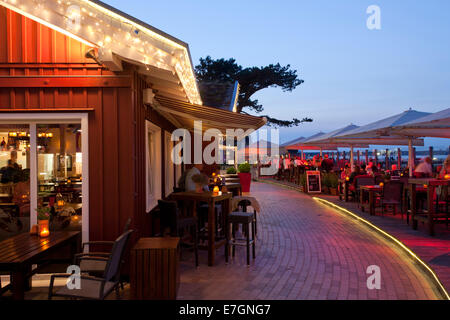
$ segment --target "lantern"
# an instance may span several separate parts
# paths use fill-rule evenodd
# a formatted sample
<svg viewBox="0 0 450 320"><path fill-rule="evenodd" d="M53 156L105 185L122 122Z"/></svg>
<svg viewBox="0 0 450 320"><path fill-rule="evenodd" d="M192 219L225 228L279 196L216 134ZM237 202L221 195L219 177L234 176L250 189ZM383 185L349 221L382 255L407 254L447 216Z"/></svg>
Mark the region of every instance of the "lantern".
<svg viewBox="0 0 450 320"><path fill-rule="evenodd" d="M346 177L346 181L350 181L350 178L348 177Z"/></svg>
<svg viewBox="0 0 450 320"><path fill-rule="evenodd" d="M57 207L61 208L65 206L65 202L63 197L59 192L56 197L56 203Z"/></svg>
<svg viewBox="0 0 450 320"><path fill-rule="evenodd" d="M216 175L216 173L214 171L212 174L212 177L215 177Z"/></svg>
<svg viewBox="0 0 450 320"><path fill-rule="evenodd" d="M50 234L49 230L48 228L44 228L40 231L39 235L41 238L45 238L49 236Z"/></svg>
<svg viewBox="0 0 450 320"><path fill-rule="evenodd" d="M49 220L38 220L38 235L43 238L47 237L50 235L49 226Z"/></svg>
<svg viewBox="0 0 450 320"><path fill-rule="evenodd" d="M220 191L218 186L215 186L213 190L213 194L216 195L218 195Z"/></svg>
<svg viewBox="0 0 450 320"><path fill-rule="evenodd" d="M444 177L444 179L448 180L449 178L450 180L450 175L446 174Z"/></svg>
<svg viewBox="0 0 450 320"><path fill-rule="evenodd" d="M384 187L384 183L382 182L378 185L382 188Z"/></svg>

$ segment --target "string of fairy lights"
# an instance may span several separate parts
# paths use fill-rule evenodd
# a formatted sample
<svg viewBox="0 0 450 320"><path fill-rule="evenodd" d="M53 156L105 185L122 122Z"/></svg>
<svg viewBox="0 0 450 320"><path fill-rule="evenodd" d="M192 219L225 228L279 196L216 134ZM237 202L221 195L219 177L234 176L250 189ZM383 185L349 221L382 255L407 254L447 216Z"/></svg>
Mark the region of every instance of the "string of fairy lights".
<svg viewBox="0 0 450 320"><path fill-rule="evenodd" d="M0 0L0 4L28 17L75 38L89 45L98 47L104 50L109 50L127 59L139 62L147 67L153 66L177 74L191 103L202 104L192 67L188 51L186 47L151 30L129 19L88 0L72 0L68 1L58 0Z"/></svg>

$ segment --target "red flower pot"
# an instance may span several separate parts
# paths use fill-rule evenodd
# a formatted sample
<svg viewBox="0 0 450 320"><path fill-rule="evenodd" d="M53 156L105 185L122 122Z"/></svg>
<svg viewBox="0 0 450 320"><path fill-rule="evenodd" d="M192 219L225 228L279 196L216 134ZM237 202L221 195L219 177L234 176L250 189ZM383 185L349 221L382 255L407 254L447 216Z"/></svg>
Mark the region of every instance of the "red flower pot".
<svg viewBox="0 0 450 320"><path fill-rule="evenodd" d="M250 192L251 178L251 173L238 173L242 190L243 193L247 193Z"/></svg>

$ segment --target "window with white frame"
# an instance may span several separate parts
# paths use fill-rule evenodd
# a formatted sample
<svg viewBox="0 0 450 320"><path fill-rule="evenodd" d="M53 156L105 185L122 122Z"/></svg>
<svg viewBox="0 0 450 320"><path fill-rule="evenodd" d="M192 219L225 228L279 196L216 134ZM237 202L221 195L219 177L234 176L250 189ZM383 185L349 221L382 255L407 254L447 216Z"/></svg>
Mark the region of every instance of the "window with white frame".
<svg viewBox="0 0 450 320"><path fill-rule="evenodd" d="M161 176L162 167L161 150L161 129L149 121L146 121L146 192L146 203L147 211L150 211L156 207L159 199L162 197Z"/></svg>
<svg viewBox="0 0 450 320"><path fill-rule="evenodd" d="M165 171L165 196L169 196L173 191L174 185L174 164L172 160L172 154L173 144L171 135L169 132L165 132L165 162L166 166Z"/></svg>

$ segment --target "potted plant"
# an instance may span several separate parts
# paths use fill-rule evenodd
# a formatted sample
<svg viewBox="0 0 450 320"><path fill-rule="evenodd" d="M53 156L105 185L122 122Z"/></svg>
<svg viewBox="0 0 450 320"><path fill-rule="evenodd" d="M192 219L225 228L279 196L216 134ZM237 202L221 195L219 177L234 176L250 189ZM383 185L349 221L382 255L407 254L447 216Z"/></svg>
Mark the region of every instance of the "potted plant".
<svg viewBox="0 0 450 320"><path fill-rule="evenodd" d="M332 173L330 173L329 179L330 187L330 191L331 195L337 196L338 194L338 188L339 182L338 177L336 174Z"/></svg>
<svg viewBox="0 0 450 320"><path fill-rule="evenodd" d="M247 163L243 163L238 166L240 183L241 183L242 192L250 192L251 180L251 168L250 164L246 162Z"/></svg>
<svg viewBox="0 0 450 320"><path fill-rule="evenodd" d="M49 236L49 223L51 215L51 208L48 206L40 206L35 210L37 211L38 229L38 235L42 237L46 237Z"/></svg>
<svg viewBox="0 0 450 320"><path fill-rule="evenodd" d="M306 174L301 174L300 177L300 185L302 189L302 191L306 193L307 191L307 181Z"/></svg>
<svg viewBox="0 0 450 320"><path fill-rule="evenodd" d="M329 178L329 174L327 173L322 173L322 179L321 177L322 183L322 189L323 193L328 194L329 194L330 182Z"/></svg>
<svg viewBox="0 0 450 320"><path fill-rule="evenodd" d="M229 167L226 172L228 175L235 174L237 173L236 169L233 167Z"/></svg>

